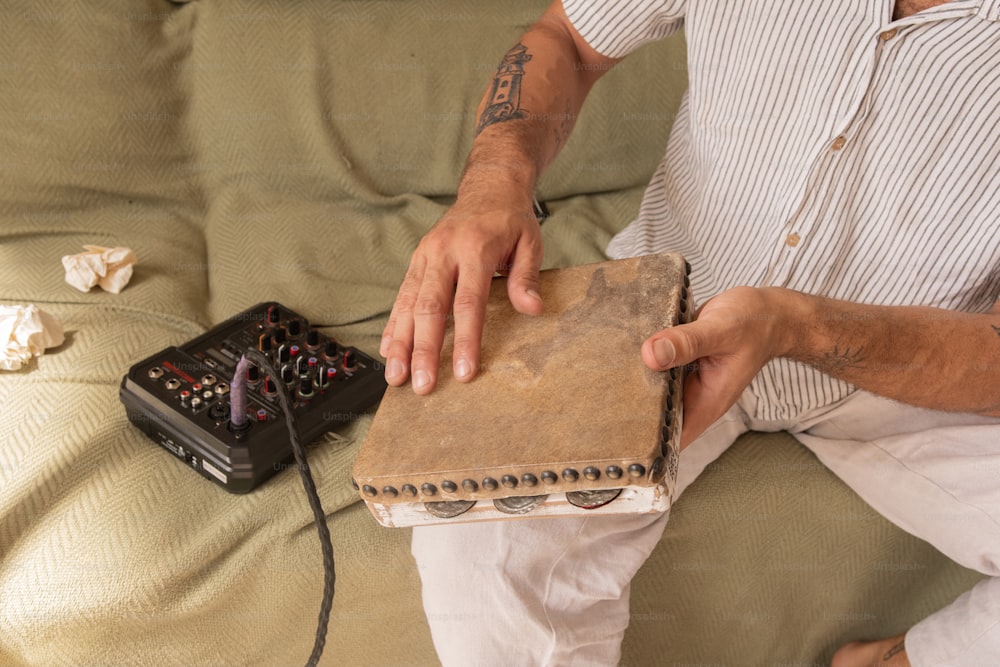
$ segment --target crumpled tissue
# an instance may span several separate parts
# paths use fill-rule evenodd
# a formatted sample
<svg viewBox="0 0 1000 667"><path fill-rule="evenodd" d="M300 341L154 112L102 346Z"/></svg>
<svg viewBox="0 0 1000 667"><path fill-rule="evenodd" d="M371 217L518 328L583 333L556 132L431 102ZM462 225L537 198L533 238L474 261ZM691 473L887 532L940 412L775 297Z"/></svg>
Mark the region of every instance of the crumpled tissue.
<svg viewBox="0 0 1000 667"><path fill-rule="evenodd" d="M65 281L82 292L88 292L94 285L98 285L106 291L117 294L127 285L132 276L133 266L138 259L132 249L124 247L107 248L102 246L84 245L86 252L62 257L62 263L66 272Z"/></svg>
<svg viewBox="0 0 1000 667"><path fill-rule="evenodd" d="M0 340L4 343L3 356L0 360L0 370L19 370L23 364L33 357L41 356L46 348L60 346L64 341L64 335L61 323L53 316L41 310L36 305L20 306L0 305Z"/></svg>

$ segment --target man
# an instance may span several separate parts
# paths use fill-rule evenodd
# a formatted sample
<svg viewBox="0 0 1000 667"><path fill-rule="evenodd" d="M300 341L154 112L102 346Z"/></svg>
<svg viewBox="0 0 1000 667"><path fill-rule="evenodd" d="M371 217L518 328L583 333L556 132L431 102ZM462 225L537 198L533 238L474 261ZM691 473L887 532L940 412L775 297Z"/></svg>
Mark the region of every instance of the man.
<svg viewBox="0 0 1000 667"><path fill-rule="evenodd" d="M488 91L480 107L477 136L453 206L417 247L381 341L390 385L410 382L418 394L434 390L447 312L454 312L454 375L467 381L476 374L487 286L496 269L509 273L509 298L518 311L538 315L543 306L535 285L542 252L538 227L530 214L535 178L557 154L588 91L600 74L640 45L685 25L691 81L665 156L645 195L639 216L607 249L615 257L673 250L683 253L693 266L692 285L704 301L695 323L653 334L642 346L641 361L657 371L697 361L699 370L686 381L679 492L746 429L790 431L879 512L961 563L991 576L952 604L898 637L847 645L836 654L834 665L1000 665L1000 496L993 471L1000 462L1000 166L1000 0L858 0L829 3L696 0L556 1L508 54L524 71L506 80L511 93L498 99ZM628 618L628 583L661 536L667 515L472 524L416 529L413 543L437 650L445 664L615 664Z"/></svg>

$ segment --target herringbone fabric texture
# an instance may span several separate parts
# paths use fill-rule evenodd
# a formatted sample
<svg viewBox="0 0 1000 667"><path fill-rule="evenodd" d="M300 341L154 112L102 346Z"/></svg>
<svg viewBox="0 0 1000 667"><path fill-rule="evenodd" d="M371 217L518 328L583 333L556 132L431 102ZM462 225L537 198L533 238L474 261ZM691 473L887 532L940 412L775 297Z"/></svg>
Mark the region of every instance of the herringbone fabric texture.
<svg viewBox="0 0 1000 667"><path fill-rule="evenodd" d="M181 5L162 0L13 0L0 7L0 302L37 304L63 320L68 341L19 372L0 375L0 665L291 665L303 663L311 645L322 580L320 551L298 478L285 473L247 496L231 496L190 472L129 424L116 394L129 365L168 345L180 343L259 300L278 299L345 341L372 351L413 247L451 197L471 138L472 112L497 60L546 3L526 0L481 5L450 0L374 2L195 0ZM852 627L831 619L781 613L786 596L842 592L843 601L887 627L899 619L877 603L881 584L900 591L916 578L941 580L905 611L912 617L968 584L969 576L865 513L863 508L790 441L768 438L751 441L684 498L662 548L637 581L626 659L633 664L664 664L662 660L756 664L754 655L812 661ZM683 44L675 40L634 57L598 85L566 151L540 186L555 212L544 228L547 267L596 261L610 236L628 222L660 153L684 80ZM406 531L380 529L357 502L348 480L351 461L369 422L365 417L311 448L311 460L330 521L338 563L337 591L324 665L434 665ZM80 293L65 284L59 259L86 244L130 246L140 258L132 283L122 294ZM775 626L773 615L798 643L775 649L761 628ZM878 558L912 567L866 572ZM806 465L793 483L786 466ZM830 561L853 554L854 568Z"/></svg>

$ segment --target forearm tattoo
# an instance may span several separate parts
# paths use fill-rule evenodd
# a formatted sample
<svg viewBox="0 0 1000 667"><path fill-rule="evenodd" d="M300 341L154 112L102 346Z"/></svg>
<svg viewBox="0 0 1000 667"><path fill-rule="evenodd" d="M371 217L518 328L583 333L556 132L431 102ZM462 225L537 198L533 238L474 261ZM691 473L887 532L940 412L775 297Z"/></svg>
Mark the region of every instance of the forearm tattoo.
<svg viewBox="0 0 1000 667"><path fill-rule="evenodd" d="M487 105L482 113L476 129L477 135L487 127L497 123L523 118L527 115L521 106L521 89L524 72L524 64L532 59L525 46L519 42L506 53L497 70L493 80Z"/></svg>
<svg viewBox="0 0 1000 667"><path fill-rule="evenodd" d="M886 661L905 650L905 640L901 640L900 642L891 648L885 654L882 659Z"/></svg>
<svg viewBox="0 0 1000 667"><path fill-rule="evenodd" d="M847 370L861 368L865 360L864 348L862 347L855 349L849 347L842 349L837 345L833 349L822 356L822 366L835 373L842 372Z"/></svg>

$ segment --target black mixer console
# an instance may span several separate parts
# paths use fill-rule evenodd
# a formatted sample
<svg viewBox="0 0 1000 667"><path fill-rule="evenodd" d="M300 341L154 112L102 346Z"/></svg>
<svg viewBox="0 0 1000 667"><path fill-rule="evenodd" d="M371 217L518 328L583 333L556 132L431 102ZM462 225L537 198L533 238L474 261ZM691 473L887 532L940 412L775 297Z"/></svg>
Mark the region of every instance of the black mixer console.
<svg viewBox="0 0 1000 667"><path fill-rule="evenodd" d="M120 385L120 398L131 422L197 472L234 493L246 493L293 463L286 418L278 399L278 382L287 388L294 420L303 443L310 441L356 417L380 400L386 388L382 364L353 347L346 347L311 326L305 318L273 301L256 305L181 346L167 348L132 366ZM256 363L239 360L253 351L261 352L278 376L274 378ZM236 379L237 364L242 372Z"/></svg>

